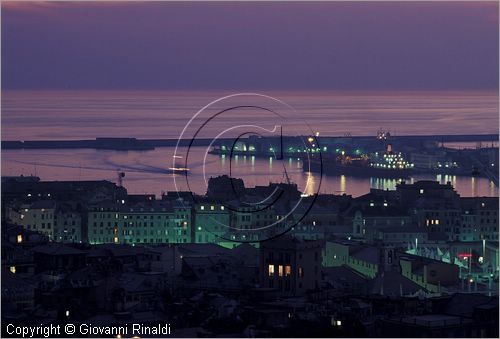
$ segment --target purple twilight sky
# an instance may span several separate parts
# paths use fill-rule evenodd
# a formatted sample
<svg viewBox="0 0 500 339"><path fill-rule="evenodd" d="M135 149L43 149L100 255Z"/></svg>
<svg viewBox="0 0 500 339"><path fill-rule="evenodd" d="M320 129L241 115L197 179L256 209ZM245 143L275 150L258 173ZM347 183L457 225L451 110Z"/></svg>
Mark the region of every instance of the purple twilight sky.
<svg viewBox="0 0 500 339"><path fill-rule="evenodd" d="M266 89L301 90L329 89L356 90L493 90L498 88L499 41L498 28L498 2L393 2L241 3L196 3L192 2L106 3L52 3L48 2L26 3L2 2L2 85L4 89Z"/></svg>

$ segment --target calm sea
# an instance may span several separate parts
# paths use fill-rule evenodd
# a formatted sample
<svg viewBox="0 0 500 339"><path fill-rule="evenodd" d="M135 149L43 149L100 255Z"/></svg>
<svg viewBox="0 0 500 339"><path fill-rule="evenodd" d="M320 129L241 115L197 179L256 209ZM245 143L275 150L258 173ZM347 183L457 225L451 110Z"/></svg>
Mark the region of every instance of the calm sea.
<svg viewBox="0 0 500 339"><path fill-rule="evenodd" d="M92 139L98 137L177 138L187 122L201 107L218 98L233 93L228 91L207 92L36 92L2 92L2 140ZM396 135L421 134L473 134L498 133L498 94L489 92L392 93L330 92L271 92L264 93L284 101L293 107L300 118L321 135L374 135L380 127ZM101 151L85 149L77 150L10 150L2 152L2 175L36 174L44 180L88 180L101 179L116 180L118 170L125 172L124 186L132 193L156 193L175 189L172 175L164 172L170 166L174 150L170 148L159 148L152 151ZM285 159L284 163L261 158L241 157L232 160L232 175L242 177L248 186L285 180L282 167L286 167L289 177L303 189L307 180L320 181L317 175L303 173L298 159ZM331 193L364 194L372 187L390 189L395 188L396 180L339 176L341 177L322 177L320 191ZM190 164L189 186L198 193L206 193L206 179L212 176L228 173L229 159L208 155L204 167L202 162ZM498 196L498 189L488 179L450 176L425 176L411 179L431 179L452 183L460 194L466 196ZM234 122L252 123L251 117L242 116ZM197 148L192 151L202 159L206 149ZM177 182L180 189L187 188L181 177ZM215 133L218 127L214 125L209 133Z"/></svg>

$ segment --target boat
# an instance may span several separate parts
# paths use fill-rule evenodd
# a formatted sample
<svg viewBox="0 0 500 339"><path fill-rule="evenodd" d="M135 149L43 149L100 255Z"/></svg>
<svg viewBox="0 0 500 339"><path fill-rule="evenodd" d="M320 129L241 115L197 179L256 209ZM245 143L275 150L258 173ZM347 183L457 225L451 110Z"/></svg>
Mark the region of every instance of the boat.
<svg viewBox="0 0 500 339"><path fill-rule="evenodd" d="M174 157L173 166L168 168L168 172L172 174L183 174L187 175L189 173L190 169L186 167L178 166L175 159L183 158L181 156L175 155L174 154L173 159Z"/></svg>

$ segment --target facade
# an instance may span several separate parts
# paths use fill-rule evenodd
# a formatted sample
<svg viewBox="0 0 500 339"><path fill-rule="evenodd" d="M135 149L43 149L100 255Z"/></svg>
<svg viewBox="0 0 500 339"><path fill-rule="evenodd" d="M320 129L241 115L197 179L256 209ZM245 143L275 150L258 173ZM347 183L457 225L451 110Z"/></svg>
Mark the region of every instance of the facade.
<svg viewBox="0 0 500 339"><path fill-rule="evenodd" d="M447 202L431 201L427 201L415 209L415 217L417 225L426 229L428 233L443 233L447 235L448 240L459 240L462 221L461 214L461 210L455 206L450 206Z"/></svg>
<svg viewBox="0 0 500 339"><path fill-rule="evenodd" d="M278 218L279 218L275 212L274 206L268 206L259 204L251 205L234 201L229 203L228 208L231 208L230 219L230 223L231 227L227 233L226 239L238 241L258 241L269 230L273 229L274 227L269 228L269 226L276 222Z"/></svg>
<svg viewBox="0 0 500 339"><path fill-rule="evenodd" d="M387 228L396 228L398 227L402 229L408 228L412 223L411 217L398 207L389 205L389 203L385 203L383 207L370 206L362 209L354 209L352 220L353 232L352 231L353 236L364 239L371 242L377 238L377 232Z"/></svg>
<svg viewBox="0 0 500 339"><path fill-rule="evenodd" d="M402 205L408 205L415 204L417 200L422 198L429 199L444 199L454 203L460 198L449 181L447 184L441 184L436 181L421 180L411 184L404 182L401 183L396 186L396 193Z"/></svg>
<svg viewBox="0 0 500 339"><path fill-rule="evenodd" d="M90 208L88 215L89 242L94 244L105 243L146 244L171 243L186 243L191 242L192 236L191 207L182 202L156 201L151 201L132 204L109 203L96 205Z"/></svg>
<svg viewBox="0 0 500 339"><path fill-rule="evenodd" d="M420 244L428 242L428 234L423 228L417 227L408 227L404 228L400 227L393 227L379 230L376 235L375 239L386 245L402 248L413 247L413 246L417 247L420 242Z"/></svg>
<svg viewBox="0 0 500 339"><path fill-rule="evenodd" d="M461 198L462 215L462 219L459 238L460 241L477 241L485 239L487 240L498 241L499 221L498 217L499 207L499 202L498 198L489 198L484 197L480 198Z"/></svg>
<svg viewBox="0 0 500 339"><path fill-rule="evenodd" d="M211 243L220 242L229 231L230 221L230 212L224 204L220 204L207 202L199 202L194 205L194 219L193 224L194 238L194 242L199 243Z"/></svg>
<svg viewBox="0 0 500 339"><path fill-rule="evenodd" d="M72 210L66 206L64 207L58 206L54 218L54 239L59 242L80 243L87 240L84 238L83 223L84 225L82 214Z"/></svg>
<svg viewBox="0 0 500 339"><path fill-rule="evenodd" d="M118 230L121 217L120 213L120 207L118 203L108 202L90 206L88 209L88 241L90 244L117 243L119 242L118 234Z"/></svg>
<svg viewBox="0 0 500 339"><path fill-rule="evenodd" d="M10 208L8 212L10 218L14 224L21 225L24 229L35 231L47 236L51 239L54 239L54 226L56 207L56 203L51 200L42 200L40 201L36 201L32 203L23 204L18 208Z"/></svg>
<svg viewBox="0 0 500 339"><path fill-rule="evenodd" d="M287 296L295 296L304 295L307 291L319 288L321 281L321 254L322 242L317 240L312 241L299 239L286 235L262 243L260 250L260 263L261 287L275 289L280 295Z"/></svg>

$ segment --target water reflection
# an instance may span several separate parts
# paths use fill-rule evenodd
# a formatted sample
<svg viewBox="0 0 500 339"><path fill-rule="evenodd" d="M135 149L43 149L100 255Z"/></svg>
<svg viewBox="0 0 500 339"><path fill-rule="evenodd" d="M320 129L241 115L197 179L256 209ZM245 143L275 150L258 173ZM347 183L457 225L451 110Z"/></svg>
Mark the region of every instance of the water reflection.
<svg viewBox="0 0 500 339"><path fill-rule="evenodd" d="M446 175L448 174L443 175L441 174L437 174L436 177L436 181L437 181L442 184L447 184L449 181L454 187L456 184L456 176L454 175Z"/></svg>
<svg viewBox="0 0 500 339"><path fill-rule="evenodd" d="M305 172L307 178L306 181L305 195L309 195L307 196L314 195L316 192L316 177L313 173L309 172Z"/></svg>
<svg viewBox="0 0 500 339"><path fill-rule="evenodd" d="M125 172L124 185L132 194L154 193L159 195L163 191L174 191L175 187L171 175L164 172L173 154L173 148L159 148L148 152L128 152L100 151L87 149L75 150L33 150L13 151L7 150L2 152L2 175L25 175L34 174L35 163L37 174L44 180L107 180L116 181L116 170L120 169ZM235 156L231 165L233 175L244 179L247 186L266 185L270 182L282 182L286 180L283 165L287 168L287 174L291 180L297 184L300 190L309 194L315 193L316 185L321 182L321 193L347 194L358 196L368 193L370 188L394 190L399 181L398 179L353 177L347 176L323 176L320 182L319 173L303 173L301 161L296 158L288 158L281 160L270 158L257 158L253 156L248 159ZM429 175L410 178L405 181L412 183L418 180L436 180L443 184L450 181L462 196L498 196L498 188L486 178L476 178L445 175ZM205 169L207 178L229 173L229 160L227 156L217 156L208 154ZM204 194L207 188L203 176L203 162L190 164L192 174L189 175L189 187L199 194ZM195 147L191 152L204 154L204 149ZM189 189L183 186L181 181L179 189Z"/></svg>
<svg viewBox="0 0 500 339"><path fill-rule="evenodd" d="M341 193L345 193L346 191L346 179L345 175L341 175L340 178L340 191Z"/></svg>
<svg viewBox="0 0 500 339"><path fill-rule="evenodd" d="M396 189L396 185L400 183L403 179L385 178L370 178L370 187L373 188L385 190L394 190Z"/></svg>

